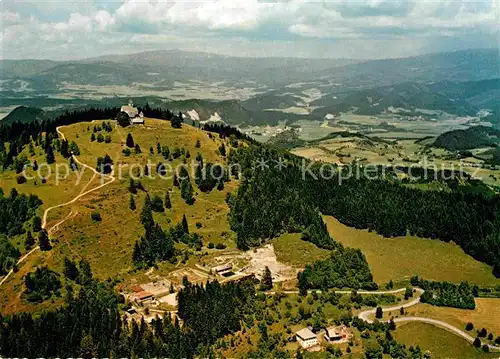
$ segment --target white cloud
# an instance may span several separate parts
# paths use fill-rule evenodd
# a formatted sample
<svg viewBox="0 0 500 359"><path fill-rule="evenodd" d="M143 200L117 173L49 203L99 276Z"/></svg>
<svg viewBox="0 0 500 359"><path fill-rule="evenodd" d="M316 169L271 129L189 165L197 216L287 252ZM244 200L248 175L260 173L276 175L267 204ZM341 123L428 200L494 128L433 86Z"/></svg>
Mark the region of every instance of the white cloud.
<svg viewBox="0 0 500 359"><path fill-rule="evenodd" d="M115 24L115 19L108 11L104 10L98 10L93 16L93 20L97 23L97 27L100 31L104 31L111 27L111 26Z"/></svg>
<svg viewBox="0 0 500 359"><path fill-rule="evenodd" d="M343 54L351 54L352 50L363 47L367 49L365 56L400 56L402 52L392 45L404 40L410 45L402 49L411 52L411 44L416 49L423 48L425 43L437 42L441 37L456 38L459 45L461 37L467 36L469 44L471 34L477 33L491 37L498 36L499 12L497 0L471 1L463 0L425 1L409 0L361 0L309 1L293 0L285 2L260 2L256 0L175 1L141 0L126 0L120 5L107 6L87 0L67 8L65 2L51 2L50 12L65 14L61 21L47 21L39 14L45 8L31 4L33 8L24 8L22 3L8 0L1 13L2 52L12 57L23 57L33 53L32 47L38 48L39 56L50 57L56 52L61 57L97 55L102 49L98 44L121 44L120 50L128 48L143 49L190 46L199 49L200 45L209 42L217 43L221 52L229 53L238 46L238 53L254 53L261 47L261 55L274 55L290 46L289 55L294 55L296 46L289 45L300 42L302 50L317 48L310 56L329 51L335 53L345 44L353 47L342 49Z"/></svg>

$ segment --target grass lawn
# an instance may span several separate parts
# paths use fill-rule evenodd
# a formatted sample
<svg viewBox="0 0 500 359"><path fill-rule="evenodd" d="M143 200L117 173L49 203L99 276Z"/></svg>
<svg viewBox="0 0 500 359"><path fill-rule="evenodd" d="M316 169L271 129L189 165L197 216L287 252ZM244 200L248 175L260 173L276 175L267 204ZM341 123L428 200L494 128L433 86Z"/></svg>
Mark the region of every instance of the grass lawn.
<svg viewBox="0 0 500 359"><path fill-rule="evenodd" d="M295 233L291 234L287 233L280 236L280 237L273 239L271 243L273 244L278 261L289 265L303 267L307 264L310 264L316 261L328 258L330 251L325 249L321 249L309 242L301 240L301 233Z"/></svg>
<svg viewBox="0 0 500 359"><path fill-rule="evenodd" d="M458 282L463 281L468 281L475 284L492 286L500 284L500 280L494 277L489 266L476 260L464 253L460 247L452 243L409 236L392 238L384 238L373 232L352 228L344 225L331 216L324 216L329 232L334 239L349 247L360 248L365 255L370 266L375 281L380 284L386 283L390 280L397 281L408 280L411 276L416 275L429 280Z"/></svg>
<svg viewBox="0 0 500 359"><path fill-rule="evenodd" d="M444 359L468 359L491 358L498 358L498 353L484 353L479 349L474 348L471 344L464 339L443 329L425 323L409 322L399 326L393 335L396 340L401 343L406 345L406 347L419 345L424 352L429 350L433 359L437 358Z"/></svg>

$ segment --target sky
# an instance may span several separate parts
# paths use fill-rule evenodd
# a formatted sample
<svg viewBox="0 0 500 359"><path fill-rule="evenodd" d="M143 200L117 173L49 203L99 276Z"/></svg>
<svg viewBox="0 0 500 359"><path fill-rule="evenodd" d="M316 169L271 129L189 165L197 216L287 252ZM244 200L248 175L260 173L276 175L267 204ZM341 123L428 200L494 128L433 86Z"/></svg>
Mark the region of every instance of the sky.
<svg viewBox="0 0 500 359"><path fill-rule="evenodd" d="M208 52L234 56L268 57L275 56L321 58L344 58L363 59L405 57L426 53L451 51L472 48L500 48L500 0L447 0L441 1L391 0L269 1L246 0L180 1L161 0L60 0L56 1L48 0L0 0L0 56L5 59L24 59L29 58L62 60L79 59L103 55L131 53L149 50L177 49Z"/></svg>

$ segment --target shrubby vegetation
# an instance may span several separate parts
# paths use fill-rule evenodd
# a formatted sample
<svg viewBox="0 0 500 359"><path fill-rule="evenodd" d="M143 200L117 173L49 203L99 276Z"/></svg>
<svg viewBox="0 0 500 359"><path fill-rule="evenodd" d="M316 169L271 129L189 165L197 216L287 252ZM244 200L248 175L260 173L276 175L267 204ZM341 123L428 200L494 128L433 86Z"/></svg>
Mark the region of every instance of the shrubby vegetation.
<svg viewBox="0 0 500 359"><path fill-rule="evenodd" d="M8 196L5 196L3 191L0 187L0 233L8 236L12 236L24 233L25 232L24 223L28 221L35 216L35 212L42 203L42 201L37 196L33 195L26 196L25 194L20 194L14 189L11 190Z"/></svg>
<svg viewBox="0 0 500 359"><path fill-rule="evenodd" d="M15 265L17 261L20 256L19 250L12 245L8 239L4 235L0 234L0 275L4 275Z"/></svg>
<svg viewBox="0 0 500 359"><path fill-rule="evenodd" d="M311 265L307 265L304 270L298 274L298 286L302 294L309 289L321 289L325 290L329 288L341 288L345 287L358 289L361 288L372 290L377 289L377 285L373 281L371 272L364 256L360 250L356 249L340 247L333 251L330 258L318 261Z"/></svg>
<svg viewBox="0 0 500 359"><path fill-rule="evenodd" d="M39 267L33 272L27 274L24 278L24 282L26 289L24 293L27 300L31 302L41 302L49 298L53 295L60 296L61 283L59 279L59 275L55 272L50 270L45 266L43 267Z"/></svg>
<svg viewBox="0 0 500 359"><path fill-rule="evenodd" d="M141 213L141 221L144 227L145 233L135 244L132 258L135 265L139 267L148 267L152 266L159 261L171 260L175 257L176 253L174 245L175 242L181 242L197 249L201 249L202 243L198 233L190 234L186 217L184 215L181 222L174 226L170 227L168 231L164 231L159 224L155 223L153 218L152 211L153 204L147 194L143 209Z"/></svg>
<svg viewBox="0 0 500 359"><path fill-rule="evenodd" d="M447 282L437 282L424 280L414 276L411 280L412 285L417 285L424 289L425 291L420 298L422 303L428 303L437 306L445 306L466 309L475 309L475 304L474 297L477 296L478 290L477 286L473 286L466 282L461 282L459 285Z"/></svg>

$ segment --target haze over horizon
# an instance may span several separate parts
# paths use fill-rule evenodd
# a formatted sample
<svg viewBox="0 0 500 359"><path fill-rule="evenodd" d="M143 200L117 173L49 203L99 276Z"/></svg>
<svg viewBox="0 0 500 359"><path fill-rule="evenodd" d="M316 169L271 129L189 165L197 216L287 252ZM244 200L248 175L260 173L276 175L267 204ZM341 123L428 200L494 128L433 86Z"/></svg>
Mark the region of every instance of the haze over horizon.
<svg viewBox="0 0 500 359"><path fill-rule="evenodd" d="M318 2L302 1L278 2L271 3L252 0L236 2L223 0L210 2L204 1L193 2L177 1L159 2L150 0L100 1L85 0L69 3L57 1L36 2L7 0L0 3L1 59L39 59L72 60L106 55L135 53L153 50L178 49L244 57L286 57L372 59L406 57L430 53L480 48L499 48L499 8L497 0L465 1L414 1L378 0Z"/></svg>

